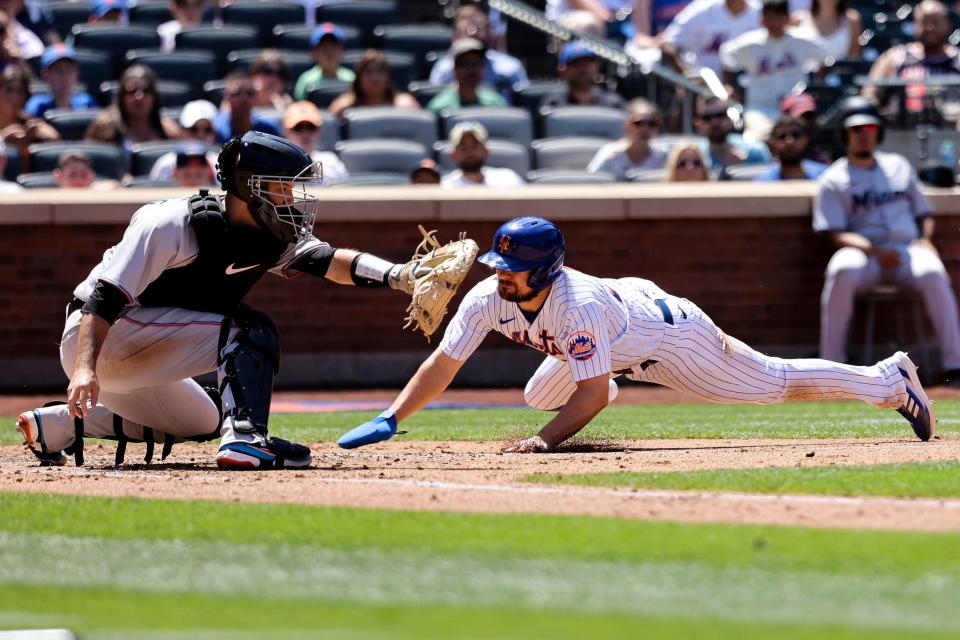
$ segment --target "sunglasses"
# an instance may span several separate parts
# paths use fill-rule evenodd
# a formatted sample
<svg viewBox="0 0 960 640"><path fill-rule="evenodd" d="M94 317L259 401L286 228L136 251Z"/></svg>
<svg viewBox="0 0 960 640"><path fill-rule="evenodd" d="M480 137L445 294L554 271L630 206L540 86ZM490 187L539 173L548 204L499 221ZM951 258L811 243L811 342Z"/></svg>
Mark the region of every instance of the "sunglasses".
<svg viewBox="0 0 960 640"><path fill-rule="evenodd" d="M636 119L630 121L634 126L638 127L647 126L645 127L655 128L660 126L658 119L646 118Z"/></svg>
<svg viewBox="0 0 960 640"><path fill-rule="evenodd" d="M719 111L715 112L711 112L702 114L699 116L701 120L705 121L709 121L723 119L728 117L726 111Z"/></svg>
<svg viewBox="0 0 960 640"><path fill-rule="evenodd" d="M148 85L124 85L123 88L124 93L129 94L133 94L138 92L145 93L153 93L153 88Z"/></svg>
<svg viewBox="0 0 960 640"><path fill-rule="evenodd" d="M774 135L774 138L779 141L785 141L792 137L795 140L804 137L808 134L802 130L793 130L779 133Z"/></svg>
<svg viewBox="0 0 960 640"><path fill-rule="evenodd" d="M299 123L290 130L299 133L307 132L314 133L320 128L312 124L306 123Z"/></svg>
<svg viewBox="0 0 960 640"><path fill-rule="evenodd" d="M241 96L252 97L256 94L255 90L251 89L247 89L243 90L232 90L227 94L233 97L237 97Z"/></svg>
<svg viewBox="0 0 960 640"><path fill-rule="evenodd" d="M880 125L870 124L864 124L862 125L854 126L849 128L849 130L858 133L866 132L870 132L877 133L880 129Z"/></svg>
<svg viewBox="0 0 960 640"><path fill-rule="evenodd" d="M702 162L698 159L690 159L688 160L680 160L676 163L677 168L684 169L701 169L703 166Z"/></svg>

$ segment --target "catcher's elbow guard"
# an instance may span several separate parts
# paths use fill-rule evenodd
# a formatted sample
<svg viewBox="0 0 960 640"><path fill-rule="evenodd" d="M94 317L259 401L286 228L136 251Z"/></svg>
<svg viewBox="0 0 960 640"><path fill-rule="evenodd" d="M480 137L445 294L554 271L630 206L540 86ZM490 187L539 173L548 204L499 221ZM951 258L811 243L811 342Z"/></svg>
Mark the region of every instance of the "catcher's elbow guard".
<svg viewBox="0 0 960 640"><path fill-rule="evenodd" d="M380 288L390 285L389 274L397 265L367 253L359 253L352 261L350 269L351 278L355 286L369 288Z"/></svg>

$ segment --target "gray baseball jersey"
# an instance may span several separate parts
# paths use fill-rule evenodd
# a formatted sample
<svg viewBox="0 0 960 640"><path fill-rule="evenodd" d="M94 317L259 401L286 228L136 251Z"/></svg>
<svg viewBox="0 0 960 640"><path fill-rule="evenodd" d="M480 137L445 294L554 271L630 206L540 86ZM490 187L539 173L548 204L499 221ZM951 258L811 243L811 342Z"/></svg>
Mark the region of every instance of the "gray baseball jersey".
<svg viewBox="0 0 960 640"><path fill-rule="evenodd" d="M818 178L819 189L814 201L813 228L817 231L852 231L865 236L876 246L904 246L920 237L916 219L930 214L934 208L922 193L914 169L904 157L897 154L876 152L876 165L870 169L862 169L850 166L846 158L839 159Z"/></svg>

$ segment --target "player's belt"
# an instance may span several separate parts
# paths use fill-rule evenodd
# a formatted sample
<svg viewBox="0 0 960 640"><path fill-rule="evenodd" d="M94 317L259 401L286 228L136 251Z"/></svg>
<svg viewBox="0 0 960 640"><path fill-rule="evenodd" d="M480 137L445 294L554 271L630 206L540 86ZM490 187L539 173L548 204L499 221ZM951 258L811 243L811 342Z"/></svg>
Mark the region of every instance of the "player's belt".
<svg viewBox="0 0 960 640"><path fill-rule="evenodd" d="M655 299L654 302L659 308L663 316L664 322L665 322L673 326L674 322L673 315L666 302L664 299Z"/></svg>

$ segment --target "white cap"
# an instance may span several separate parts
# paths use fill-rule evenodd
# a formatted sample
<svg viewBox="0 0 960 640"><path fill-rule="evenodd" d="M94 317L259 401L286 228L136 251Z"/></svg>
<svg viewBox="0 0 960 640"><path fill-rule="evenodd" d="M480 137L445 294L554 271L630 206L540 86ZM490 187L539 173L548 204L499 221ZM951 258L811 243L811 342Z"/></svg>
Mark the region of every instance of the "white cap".
<svg viewBox="0 0 960 640"><path fill-rule="evenodd" d="M0 140L0 154L4 154L6 151L6 146L4 141L1 137Z"/></svg>
<svg viewBox="0 0 960 640"><path fill-rule="evenodd" d="M181 126L188 129L194 126L200 120L208 120L212 124L218 112L217 107L209 101L203 100L197 100L186 103L181 110L179 118L179 122Z"/></svg>

